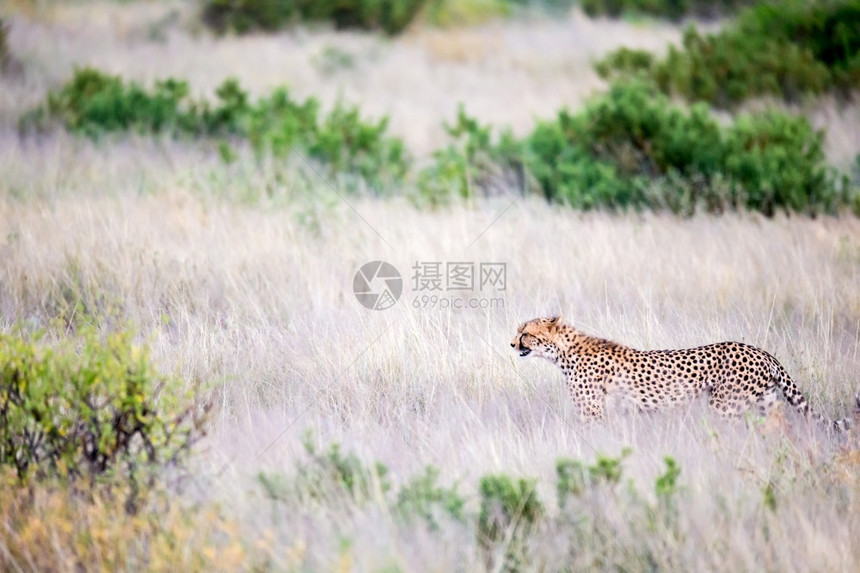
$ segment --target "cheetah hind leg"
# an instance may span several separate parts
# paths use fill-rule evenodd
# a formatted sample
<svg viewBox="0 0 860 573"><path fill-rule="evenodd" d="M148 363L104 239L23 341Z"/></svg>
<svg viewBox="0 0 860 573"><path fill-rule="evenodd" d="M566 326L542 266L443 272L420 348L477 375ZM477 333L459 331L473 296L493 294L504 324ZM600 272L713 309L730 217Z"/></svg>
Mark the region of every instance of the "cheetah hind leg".
<svg viewBox="0 0 860 573"><path fill-rule="evenodd" d="M774 408L778 402L778 387L774 384L766 389L756 400L756 404L761 415L766 418L774 411Z"/></svg>
<svg viewBox="0 0 860 573"><path fill-rule="evenodd" d="M747 413L758 413L762 418L762 423L759 429L763 434L784 434L787 427L784 409L777 407L779 403L778 396L778 389L775 384L764 390L759 396L742 399L730 393L712 393L709 400L709 404L713 411L723 418L737 418Z"/></svg>
<svg viewBox="0 0 860 573"><path fill-rule="evenodd" d="M709 406L716 414L723 418L736 418L742 416L748 412L757 410L760 415L766 418L773 412L778 400L778 388L773 385L765 389L758 397L742 397L736 392L732 392L733 388L721 388L710 393Z"/></svg>
<svg viewBox="0 0 860 573"><path fill-rule="evenodd" d="M743 393L741 384L733 380L729 379L715 384L708 389L709 398L708 403L712 411L722 418L727 419L736 418L740 416L753 405Z"/></svg>
<svg viewBox="0 0 860 573"><path fill-rule="evenodd" d="M778 392L777 385L773 385L768 388L757 398L756 403L759 412L763 419L761 430L763 434L775 434L784 435L788 428L788 424L785 414L785 408L779 407Z"/></svg>

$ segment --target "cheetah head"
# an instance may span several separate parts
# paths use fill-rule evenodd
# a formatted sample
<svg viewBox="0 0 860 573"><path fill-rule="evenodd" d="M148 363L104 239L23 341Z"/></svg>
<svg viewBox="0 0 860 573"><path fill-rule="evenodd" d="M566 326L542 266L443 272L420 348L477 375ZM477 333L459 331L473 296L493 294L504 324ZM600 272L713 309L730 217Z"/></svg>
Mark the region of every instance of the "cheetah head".
<svg viewBox="0 0 860 573"><path fill-rule="evenodd" d="M559 357L559 348L555 338L563 324L561 315L550 318L536 318L525 323L520 326L511 346L515 350L523 357L530 355L539 356L554 361Z"/></svg>

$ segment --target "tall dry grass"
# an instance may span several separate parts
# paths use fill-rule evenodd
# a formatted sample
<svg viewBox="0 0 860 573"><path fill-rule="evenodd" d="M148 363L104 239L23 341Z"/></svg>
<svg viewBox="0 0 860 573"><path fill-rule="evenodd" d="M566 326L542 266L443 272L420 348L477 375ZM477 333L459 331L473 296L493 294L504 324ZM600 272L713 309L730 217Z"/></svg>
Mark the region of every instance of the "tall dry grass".
<svg viewBox="0 0 860 573"><path fill-rule="evenodd" d="M16 115L69 75L72 64L92 64L141 79L177 74L206 91L232 73L257 92L284 82L331 100L340 92L372 113L392 113L392 124L417 150L438 143L440 122L452 116L460 100L483 119L519 126L564 104L574 106L598 83L583 64L593 55L640 35L644 45L659 45L678 31L582 20L497 25L468 32L461 53L440 48L434 32L420 31L393 42L323 31L214 41L170 24L152 38L144 24L164 16L162 3L100 6L108 15L89 19L88 4L12 18L12 44L29 70L23 79L0 79L0 167L0 328L39 328L58 318L72 329L78 320L102 320L106 327L130 321L140 332L163 370L207 383L216 404L209 437L194 459L190 481L142 524L121 518L108 503L90 506L62 493L37 491L28 507L0 502L0 561L4 568L73 570L83 562L100 568L156 569L176 559L192 569L363 570L480 570L494 567L480 549L474 520L440 519L439 530L399 519L392 505L396 490L430 465L439 468L442 485L458 484L469 516L478 513L478 479L496 473L535 478L548 515L530 541L529 569L853 571L860 561L860 464L855 443L839 441L787 413L785 431L758 420L721 422L699 405L657 417L615 416L602 425L580 425L556 370L547 363L514 357L508 345L520 321L560 312L581 329L640 348L684 347L733 338L766 348L785 365L818 410L831 417L847 413L860 386L860 222L855 218L764 218L746 214L686 219L657 215L580 214L530 198L500 198L426 212L398 200L349 197L347 205L328 184L292 166L246 158L226 167L208 146L131 137L94 144L61 133L21 140L13 130ZM414 262L501 262L507 265L507 289L473 295L504 299L493 309L414 308ZM296 469L307 463L306 438L323 450L334 441L369 465L376 459L389 467L390 492L374 481L363 501L342 493L317 500L297 488ZM556 506L554 462L566 456L593 463L599 453L615 457L631 446L620 485L595 487L564 511ZM404 275L404 297L388 311L367 311L352 296L353 275L362 263L389 260ZM664 471L663 456L673 456L681 468L676 512L656 513L655 478ZM326 76L312 61L327 44L359 54L357 67ZM260 471L286 484L278 497L261 486ZM535 25L549 34L532 44ZM127 554L108 550L129 543ZM557 59L541 56L556 46ZM52 552L33 552L51 542Z"/></svg>

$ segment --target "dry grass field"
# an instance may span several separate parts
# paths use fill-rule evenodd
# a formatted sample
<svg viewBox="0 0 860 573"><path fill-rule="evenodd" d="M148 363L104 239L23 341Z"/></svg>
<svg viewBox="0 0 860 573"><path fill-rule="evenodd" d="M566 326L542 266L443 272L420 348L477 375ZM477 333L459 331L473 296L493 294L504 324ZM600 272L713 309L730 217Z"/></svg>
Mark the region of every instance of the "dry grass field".
<svg viewBox="0 0 860 573"><path fill-rule="evenodd" d="M502 22L448 32L418 29L395 41L326 30L217 40L194 28L182 3L81 4L16 9L9 37L26 75L0 79L0 330L41 327L57 317L73 325L81 312L135 325L162 370L189 384L201 382L214 402L209 432L191 460L191 476L137 516L128 516L106 498L87 505L56 492L33 490L28 498L0 500L0 568L7 570L81 570L466 571L503 569L505 552L518 545L515 526L490 551L482 548L476 528L481 477L492 473L535 479L545 515L525 539L523 570L856 571L860 565L860 456L856 437L834 438L785 410L773 419L718 420L699 404L660 416L614 415L601 425L583 426L568 401L559 371L545 362L517 357L508 347L519 322L560 312L580 329L642 349L683 347L734 339L762 347L782 361L817 410L831 417L849 414L860 385L860 220L851 216L813 219L745 214L684 219L652 214L584 214L515 195L421 211L405 200L342 196L322 179L309 186L300 162L256 164L248 155L227 166L208 145L132 136L95 143L60 132L22 140L14 129L17 116L84 63L145 81L173 74L206 91L231 74L256 91L282 84L332 103L339 95L371 114L391 114L391 126L418 154L444 141L440 126L462 101L482 119L523 130L563 105L574 107L601 84L588 66L591 57L623 43L657 49L680 37L678 29L653 23L591 22L576 11L566 21ZM506 288L444 293L434 305L413 283L416 263L504 263ZM368 472L360 492L302 486L302 469L315 462L303 445L307 440L323 453L334 443L369 467L383 462L388 475ZM437 510L435 527L399 514L396 494L430 464L439 470L438 484L458 491L465 503L461 520ZM366 310L353 295L353 277L362 263L387 260L403 275L403 297L389 310ZM618 484L595 482L562 507L557 500L556 460L570 457L590 466L627 449ZM834 158L857 153L857 131L844 125L857 109L827 111ZM355 66L332 73L315 64L326 45L355 54ZM669 455L682 470L670 495L654 489Z"/></svg>

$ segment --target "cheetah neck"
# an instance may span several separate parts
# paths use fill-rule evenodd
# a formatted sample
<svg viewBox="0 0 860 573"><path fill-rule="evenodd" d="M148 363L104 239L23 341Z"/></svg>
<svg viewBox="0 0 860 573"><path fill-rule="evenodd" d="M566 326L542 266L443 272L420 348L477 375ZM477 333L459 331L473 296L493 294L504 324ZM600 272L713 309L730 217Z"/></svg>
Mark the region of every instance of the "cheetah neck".
<svg viewBox="0 0 860 573"><path fill-rule="evenodd" d="M556 362L562 368L575 365L580 357L598 354L611 349L626 347L610 340L588 335L570 326L564 325L557 332L555 342L559 352Z"/></svg>

